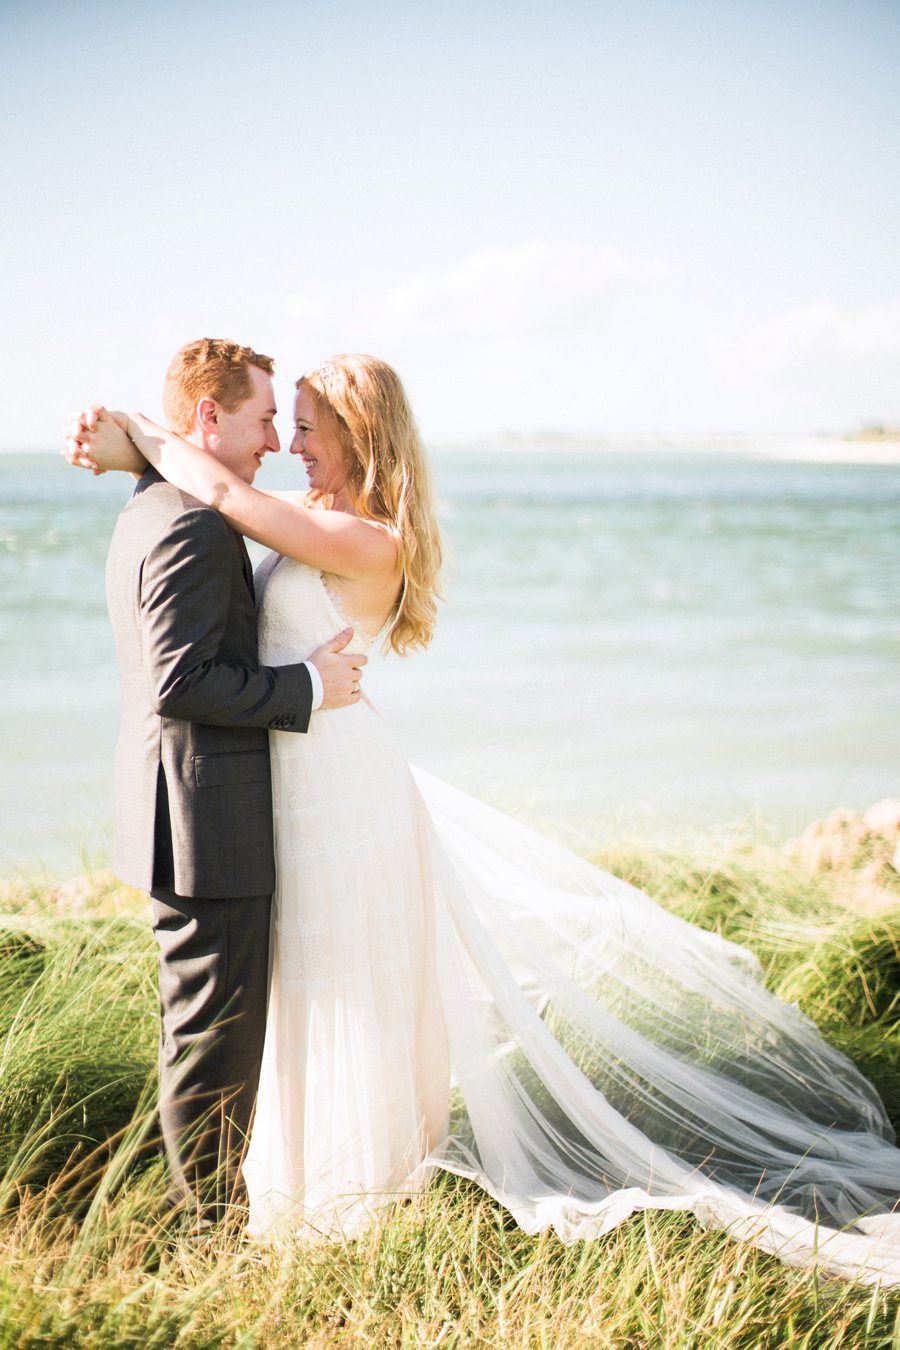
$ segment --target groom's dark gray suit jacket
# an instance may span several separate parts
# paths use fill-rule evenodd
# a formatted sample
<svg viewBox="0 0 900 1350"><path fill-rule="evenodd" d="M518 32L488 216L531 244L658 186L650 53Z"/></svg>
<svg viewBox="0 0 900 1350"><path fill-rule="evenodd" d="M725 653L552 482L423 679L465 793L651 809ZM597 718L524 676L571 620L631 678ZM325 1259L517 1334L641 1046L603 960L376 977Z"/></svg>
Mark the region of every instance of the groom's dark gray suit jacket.
<svg viewBox="0 0 900 1350"><path fill-rule="evenodd" d="M117 521L107 562L107 597L119 662L122 691L121 727L116 753L114 871L127 882L145 890L152 889L157 840L163 830L171 839L172 875L165 883L181 896L219 898L266 895L274 890L275 876L268 729L306 731L311 709L311 680L303 664L259 668L252 572L244 542L217 513L170 485L149 467Z"/></svg>

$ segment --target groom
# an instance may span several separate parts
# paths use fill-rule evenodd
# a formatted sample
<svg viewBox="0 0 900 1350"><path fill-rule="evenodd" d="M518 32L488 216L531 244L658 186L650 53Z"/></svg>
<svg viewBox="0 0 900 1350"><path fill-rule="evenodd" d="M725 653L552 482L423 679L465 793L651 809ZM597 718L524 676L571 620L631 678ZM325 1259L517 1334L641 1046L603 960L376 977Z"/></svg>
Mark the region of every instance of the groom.
<svg viewBox="0 0 900 1350"><path fill-rule="evenodd" d="M150 892L158 950L161 1011L160 1119L175 1200L200 1227L220 1217L241 1192L239 1168L257 1090L266 1018L270 914L275 875L268 730L305 733L313 710L357 702L363 657L343 652L353 632L348 629L312 654L309 662L275 667L259 667L252 571L244 541L217 513L170 485L148 466L118 520L107 559L107 597L121 675L122 711L116 758L114 869L126 882ZM165 378L164 407L170 426L251 483L266 453L278 451L271 358L226 340L202 339L179 350ZM74 440L66 456L79 463Z"/></svg>

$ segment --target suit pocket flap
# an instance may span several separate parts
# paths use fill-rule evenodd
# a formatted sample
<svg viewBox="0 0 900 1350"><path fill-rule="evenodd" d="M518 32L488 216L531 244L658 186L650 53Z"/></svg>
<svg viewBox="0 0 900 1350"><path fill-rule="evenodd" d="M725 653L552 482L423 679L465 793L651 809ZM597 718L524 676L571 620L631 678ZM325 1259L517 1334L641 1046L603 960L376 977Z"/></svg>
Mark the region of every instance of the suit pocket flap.
<svg viewBox="0 0 900 1350"><path fill-rule="evenodd" d="M197 787L214 787L236 784L268 783L270 777L269 756L265 751L245 751L241 752L224 752L192 756Z"/></svg>

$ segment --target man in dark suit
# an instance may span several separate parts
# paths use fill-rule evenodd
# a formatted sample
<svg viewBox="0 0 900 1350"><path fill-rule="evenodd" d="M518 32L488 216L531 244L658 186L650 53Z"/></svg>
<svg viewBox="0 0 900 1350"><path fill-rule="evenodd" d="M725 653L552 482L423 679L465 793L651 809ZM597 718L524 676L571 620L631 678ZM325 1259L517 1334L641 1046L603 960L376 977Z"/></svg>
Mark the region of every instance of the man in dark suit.
<svg viewBox="0 0 900 1350"><path fill-rule="evenodd" d="M122 683L121 726L116 755L114 871L130 884L150 891L158 946L161 1011L160 1117L175 1199L195 1223L206 1225L242 1195L239 1168L257 1090L266 1016L270 911L275 879L268 729L305 733L313 709L343 706L358 699L363 658L343 651L352 634L348 629L298 665L259 667L252 572L244 541L217 513L169 484L148 467L119 518L108 555L107 594ZM265 454L278 451L271 359L232 342L204 339L180 350L167 373L164 406L170 425L251 482Z"/></svg>

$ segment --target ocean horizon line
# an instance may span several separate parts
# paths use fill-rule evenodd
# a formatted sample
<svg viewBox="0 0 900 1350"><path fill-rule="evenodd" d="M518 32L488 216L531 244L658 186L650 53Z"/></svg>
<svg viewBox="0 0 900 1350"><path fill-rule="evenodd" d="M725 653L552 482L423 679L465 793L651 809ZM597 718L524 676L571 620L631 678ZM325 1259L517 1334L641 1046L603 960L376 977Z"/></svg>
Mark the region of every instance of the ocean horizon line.
<svg viewBox="0 0 900 1350"><path fill-rule="evenodd" d="M511 432L488 435L425 438L428 448L440 453L469 453L483 451L506 453L559 453L574 452L618 454L711 454L761 460L887 465L900 465L900 432L880 436L828 433L681 432L627 433L577 433L549 429L532 432ZM47 457L60 454L60 449L41 445L23 446L0 446L0 456Z"/></svg>

